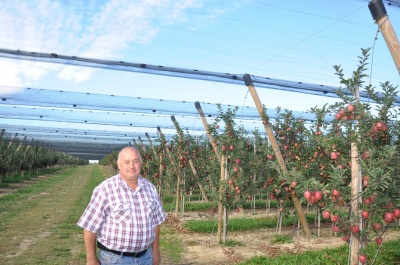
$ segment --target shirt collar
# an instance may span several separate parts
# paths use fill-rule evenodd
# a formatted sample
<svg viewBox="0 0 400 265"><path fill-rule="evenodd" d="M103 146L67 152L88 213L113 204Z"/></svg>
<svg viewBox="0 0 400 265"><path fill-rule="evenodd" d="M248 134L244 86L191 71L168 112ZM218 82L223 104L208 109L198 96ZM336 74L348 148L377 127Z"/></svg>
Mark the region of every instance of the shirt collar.
<svg viewBox="0 0 400 265"><path fill-rule="evenodd" d="M117 186L120 187L131 188L128 185L123 179L119 173L118 172L118 176L116 180L117 182ZM138 181L136 192L137 191L144 185L145 185L144 178L140 175L139 174Z"/></svg>

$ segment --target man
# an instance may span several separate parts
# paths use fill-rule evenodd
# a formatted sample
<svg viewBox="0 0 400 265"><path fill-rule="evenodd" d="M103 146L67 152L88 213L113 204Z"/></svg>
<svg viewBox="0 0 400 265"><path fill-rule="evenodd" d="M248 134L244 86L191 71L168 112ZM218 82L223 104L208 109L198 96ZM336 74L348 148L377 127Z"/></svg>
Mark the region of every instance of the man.
<svg viewBox="0 0 400 265"><path fill-rule="evenodd" d="M77 224L84 229L84 239L87 258L87 265L112 264L159 265L161 260L159 248L160 225L165 219L165 214L161 205L155 186L140 175L142 161L139 151L132 147L126 147L120 151L117 162L120 173L104 181L94 189L91 200ZM99 250L99 259L96 255L96 243Z"/></svg>

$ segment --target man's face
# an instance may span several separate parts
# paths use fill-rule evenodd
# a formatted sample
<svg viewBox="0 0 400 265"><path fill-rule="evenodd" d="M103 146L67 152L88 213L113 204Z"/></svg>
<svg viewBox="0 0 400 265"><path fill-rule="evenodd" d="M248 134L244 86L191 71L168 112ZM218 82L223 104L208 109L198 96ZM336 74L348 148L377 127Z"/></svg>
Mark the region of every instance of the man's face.
<svg viewBox="0 0 400 265"><path fill-rule="evenodd" d="M141 165L140 155L139 155L138 151L132 148L126 148L121 151L117 164L120 172L119 173L123 179L128 180L137 179L140 173Z"/></svg>

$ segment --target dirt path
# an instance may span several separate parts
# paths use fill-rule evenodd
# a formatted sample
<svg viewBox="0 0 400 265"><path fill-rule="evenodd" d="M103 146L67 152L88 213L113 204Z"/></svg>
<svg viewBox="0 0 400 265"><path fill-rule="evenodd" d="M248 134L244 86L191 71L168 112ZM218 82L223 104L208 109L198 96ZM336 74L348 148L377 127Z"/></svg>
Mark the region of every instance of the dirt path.
<svg viewBox="0 0 400 265"><path fill-rule="evenodd" d="M71 226L67 225L69 216L74 215L74 210L90 176L93 166L89 165L81 167L67 169L64 173L58 173L46 179L42 179L43 188L36 193L30 193L27 190L28 195L16 200L14 204L9 206L7 210L0 212L0 264L59 264L57 257L70 256L70 264L78 264L79 257L82 258L83 245L83 241L81 237L76 237L76 225L72 223L77 221L71 219Z"/></svg>

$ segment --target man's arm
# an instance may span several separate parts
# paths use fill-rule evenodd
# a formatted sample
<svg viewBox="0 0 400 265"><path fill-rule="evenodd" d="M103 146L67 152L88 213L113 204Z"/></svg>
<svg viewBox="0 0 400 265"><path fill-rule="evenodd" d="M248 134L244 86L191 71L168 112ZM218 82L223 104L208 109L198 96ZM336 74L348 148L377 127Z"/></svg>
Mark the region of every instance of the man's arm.
<svg viewBox="0 0 400 265"><path fill-rule="evenodd" d="M97 235L85 229L84 230L84 241L86 252L87 261L87 265L99 265L100 263L96 255L96 243Z"/></svg>
<svg viewBox="0 0 400 265"><path fill-rule="evenodd" d="M153 265L159 265L161 261L161 257L159 247L160 228L160 227L158 224L154 229L155 233L155 238L152 244L152 251L153 261Z"/></svg>

